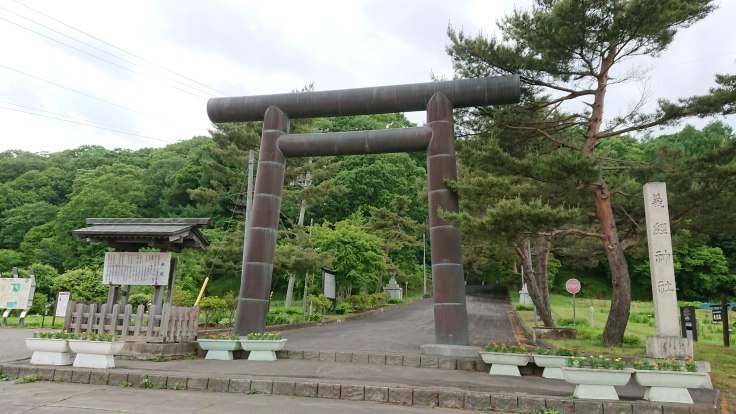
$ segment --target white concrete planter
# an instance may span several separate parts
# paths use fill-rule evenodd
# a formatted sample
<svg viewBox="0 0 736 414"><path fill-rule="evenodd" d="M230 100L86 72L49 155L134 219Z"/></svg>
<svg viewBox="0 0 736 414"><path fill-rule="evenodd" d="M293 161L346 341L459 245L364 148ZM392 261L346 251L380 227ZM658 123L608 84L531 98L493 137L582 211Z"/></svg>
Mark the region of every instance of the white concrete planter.
<svg viewBox="0 0 736 414"><path fill-rule="evenodd" d="M277 360L275 352L284 348L287 339L275 340L249 340L241 338L240 342L242 349L250 352L248 360L253 361L273 361Z"/></svg>
<svg viewBox="0 0 736 414"><path fill-rule="evenodd" d="M566 362L569 357L565 356L549 355L537 355L533 355L535 364L540 367L544 367L543 374L543 378L559 379L563 379L562 374L559 368L565 366Z"/></svg>
<svg viewBox="0 0 736 414"><path fill-rule="evenodd" d="M26 338L26 345L29 350L34 351L30 363L40 365L71 365L70 349L66 339L31 338Z"/></svg>
<svg viewBox="0 0 736 414"><path fill-rule="evenodd" d="M671 402L692 404L693 400L687 388L699 388L705 381L708 374L704 372L686 372L664 371L642 370L636 370L634 377L636 383L642 386L648 387L643 398L650 401L665 402Z"/></svg>
<svg viewBox="0 0 736 414"><path fill-rule="evenodd" d="M526 366L530 361L532 357L528 354L509 353L495 352L489 352L481 351L480 354L484 362L491 364L490 375L521 376L518 366Z"/></svg>
<svg viewBox="0 0 736 414"><path fill-rule="evenodd" d="M231 340L217 339L198 339L197 342L201 348L207 352L205 359L220 360L234 360L233 351L241 349L240 341L236 339Z"/></svg>
<svg viewBox="0 0 736 414"><path fill-rule="evenodd" d="M605 369L577 368L561 367L560 368L564 380L570 383L577 384L572 398L589 399L595 399L618 400L618 396L614 386L622 386L627 384L634 370L630 369L619 370Z"/></svg>
<svg viewBox="0 0 736 414"><path fill-rule="evenodd" d="M114 359L114 355L118 354L122 351L125 344L124 342L109 342L99 341L77 340L68 340L71 351L77 354L74 361L73 367L90 368L98 368L103 369L115 367Z"/></svg>

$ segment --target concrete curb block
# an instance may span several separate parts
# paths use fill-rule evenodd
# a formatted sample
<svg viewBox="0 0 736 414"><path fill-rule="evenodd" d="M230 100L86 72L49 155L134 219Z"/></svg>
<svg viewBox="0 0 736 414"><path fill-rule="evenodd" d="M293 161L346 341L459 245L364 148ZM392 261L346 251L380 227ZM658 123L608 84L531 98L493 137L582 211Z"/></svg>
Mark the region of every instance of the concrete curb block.
<svg viewBox="0 0 736 414"><path fill-rule="evenodd" d="M33 371L57 381L99 385L139 387L142 379L147 377L153 384L153 388L158 389L163 383L170 390L177 388L191 391L291 395L297 397L337 399L355 401L369 401L421 407L439 407L469 410L518 412L528 413L541 408L561 410L568 414L668 414L672 413L695 414L719 414L719 408L702 404L663 404L644 401L599 401L520 394L502 394L457 390L446 390L423 387L360 385L362 384L310 381L290 381L282 378L266 379L233 378L172 375L168 376L161 373L149 374L117 368L112 370L92 370L69 367L35 367L27 365L5 363L0 366L0 371L13 380L22 377L21 373Z"/></svg>

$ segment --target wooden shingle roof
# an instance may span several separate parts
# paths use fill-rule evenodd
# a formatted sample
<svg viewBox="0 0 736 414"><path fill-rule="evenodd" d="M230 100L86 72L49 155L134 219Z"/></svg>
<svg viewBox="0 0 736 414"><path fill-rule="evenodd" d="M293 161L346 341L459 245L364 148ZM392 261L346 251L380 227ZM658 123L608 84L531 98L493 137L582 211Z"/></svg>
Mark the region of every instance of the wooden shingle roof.
<svg viewBox="0 0 736 414"><path fill-rule="evenodd" d="M143 247L152 247L167 251L179 252L184 248L196 248L203 249L209 246L209 242L198 228L209 223L209 218L87 218L86 223L90 226L72 231L76 237L91 242L99 242L120 251L137 251Z"/></svg>

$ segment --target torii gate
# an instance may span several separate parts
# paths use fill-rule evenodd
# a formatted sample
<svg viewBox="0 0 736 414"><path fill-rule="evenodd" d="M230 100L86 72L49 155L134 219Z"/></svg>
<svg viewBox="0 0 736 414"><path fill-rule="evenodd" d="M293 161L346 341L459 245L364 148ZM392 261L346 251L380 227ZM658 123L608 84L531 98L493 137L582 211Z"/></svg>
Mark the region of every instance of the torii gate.
<svg viewBox="0 0 736 414"><path fill-rule="evenodd" d="M518 75L353 89L210 99L207 105L208 117L215 123L254 121L264 119L252 213L247 230L247 238L235 330L240 335L264 331L268 309L286 158L332 155L348 155L427 151L430 232L435 334L436 344L467 346L469 341L460 234L456 226L437 215L439 208L451 212L458 212L458 196L445 185L445 181L457 179L454 133L453 108L516 103L520 100L520 83ZM289 134L289 119L420 111L427 110L427 126L410 128L332 133Z"/></svg>

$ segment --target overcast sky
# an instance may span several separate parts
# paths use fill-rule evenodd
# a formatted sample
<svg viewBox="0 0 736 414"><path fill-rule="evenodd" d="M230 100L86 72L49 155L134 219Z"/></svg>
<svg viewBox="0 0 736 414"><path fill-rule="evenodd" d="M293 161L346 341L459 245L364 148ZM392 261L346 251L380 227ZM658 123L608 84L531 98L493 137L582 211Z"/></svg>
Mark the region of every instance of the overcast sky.
<svg viewBox="0 0 736 414"><path fill-rule="evenodd" d="M132 0L125 1L41 0L0 0L0 150L55 151L86 145L101 145L109 149L161 146L207 133L210 123L206 114L206 102L209 97L286 93L313 82L317 90L325 90L426 82L434 75L452 79L451 63L445 51L447 24L471 33L496 34L496 20L516 7L526 8L530 1L496 0L432 0L240 1ZM736 14L736 0L722 0L719 10L679 35L660 60L636 63L651 70L647 89L652 104L659 98L673 99L706 92L717 73L736 73L736 35L733 19ZM611 115L622 111L639 96L642 86L634 84L609 90L610 98L606 108ZM422 122L423 114L407 114L414 122ZM736 125L732 116L727 122Z"/></svg>

